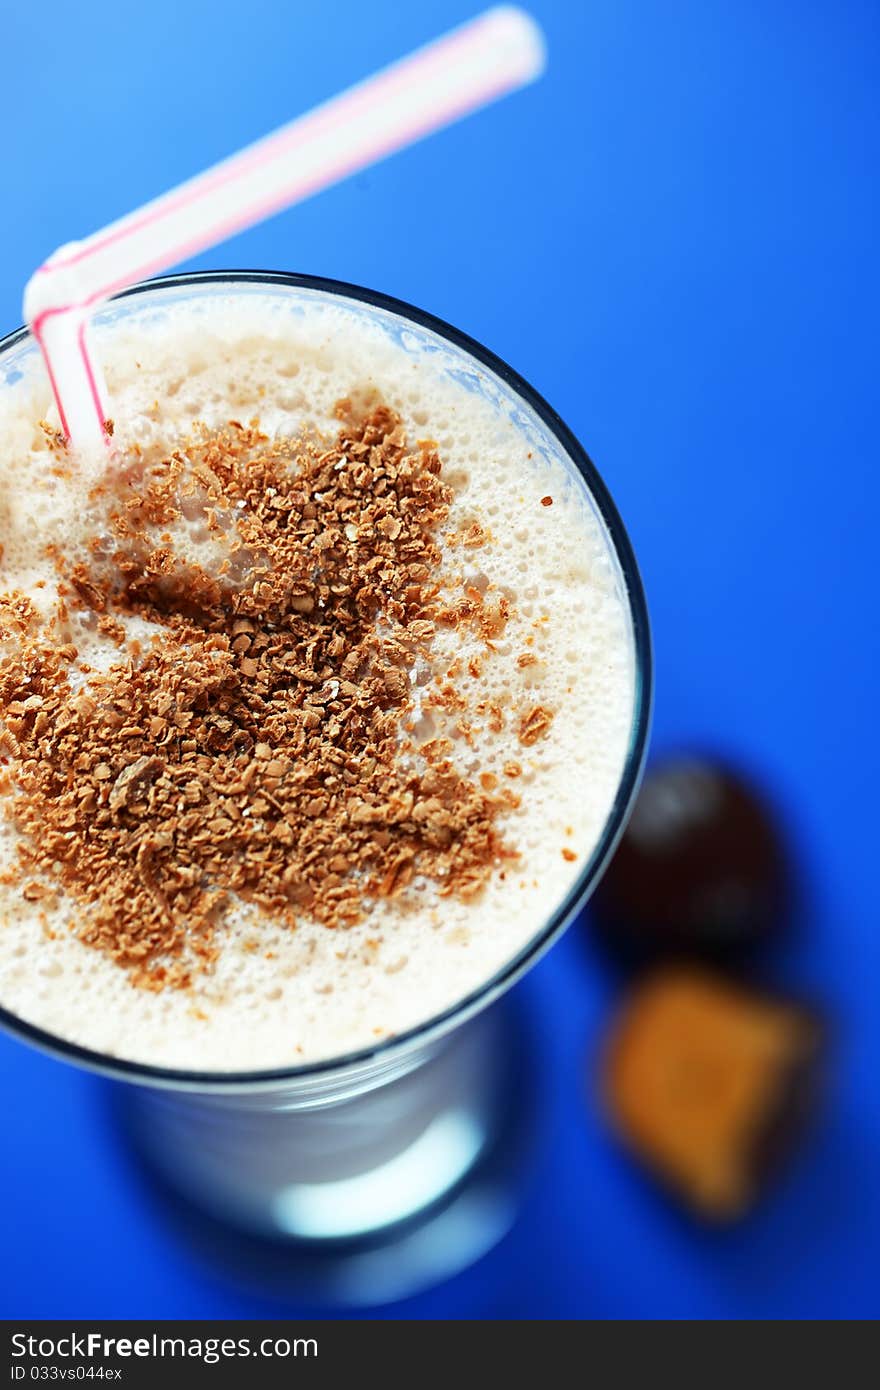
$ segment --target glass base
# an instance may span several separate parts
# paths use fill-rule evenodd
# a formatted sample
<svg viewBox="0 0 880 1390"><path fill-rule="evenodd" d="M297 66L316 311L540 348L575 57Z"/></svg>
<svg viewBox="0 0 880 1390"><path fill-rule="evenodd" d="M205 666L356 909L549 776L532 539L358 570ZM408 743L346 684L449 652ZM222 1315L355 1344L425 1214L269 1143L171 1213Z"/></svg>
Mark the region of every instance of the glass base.
<svg viewBox="0 0 880 1390"><path fill-rule="evenodd" d="M348 1307L375 1305L410 1296L460 1272L491 1249L513 1224L534 1122L533 1048L521 1011L505 1001L458 1031L408 1073L362 1094L307 1108L286 1108L282 1098L228 1098L220 1105L195 1097L120 1086L115 1101L131 1146L188 1244L217 1272L253 1293Z"/></svg>

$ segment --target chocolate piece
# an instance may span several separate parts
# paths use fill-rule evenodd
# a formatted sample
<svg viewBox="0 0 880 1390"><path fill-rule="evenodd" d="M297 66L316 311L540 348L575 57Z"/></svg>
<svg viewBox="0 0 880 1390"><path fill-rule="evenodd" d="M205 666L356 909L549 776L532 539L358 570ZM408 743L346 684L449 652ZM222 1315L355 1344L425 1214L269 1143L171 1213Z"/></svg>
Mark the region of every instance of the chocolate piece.
<svg viewBox="0 0 880 1390"><path fill-rule="evenodd" d="M671 760L656 767L646 776L627 830L591 904L591 919L598 937L616 956L631 959L685 954L717 959L746 949L783 928L790 915L790 884L783 842L768 808L740 777L716 763L695 758Z"/></svg>
<svg viewBox="0 0 880 1390"><path fill-rule="evenodd" d="M816 1014L802 1006L771 998L694 968L668 968L644 980L630 996L612 1026L602 1065L602 1098L614 1129L645 1165L677 1192L696 1213L715 1222L735 1219L747 1211L790 1150L813 1106L824 1030Z"/></svg>

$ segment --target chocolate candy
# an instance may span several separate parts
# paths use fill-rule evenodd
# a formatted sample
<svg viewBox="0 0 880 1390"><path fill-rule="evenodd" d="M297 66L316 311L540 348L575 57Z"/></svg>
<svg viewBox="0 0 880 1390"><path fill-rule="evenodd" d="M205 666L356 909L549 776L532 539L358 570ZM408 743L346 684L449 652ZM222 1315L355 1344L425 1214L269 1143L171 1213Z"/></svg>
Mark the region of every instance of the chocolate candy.
<svg viewBox="0 0 880 1390"><path fill-rule="evenodd" d="M611 1124L625 1144L697 1214L714 1221L728 1221L746 1213L793 1145L815 1100L824 1030L816 1014L799 1005L771 998L696 968L668 967L644 980L627 998L612 1025L602 1064L602 1099Z"/></svg>
<svg viewBox="0 0 880 1390"><path fill-rule="evenodd" d="M741 777L708 759L682 758L661 763L647 773L625 834L591 902L591 920L601 941L616 954L625 958L689 955L712 958L732 955L779 931L789 917L789 878L782 841L769 809Z"/></svg>

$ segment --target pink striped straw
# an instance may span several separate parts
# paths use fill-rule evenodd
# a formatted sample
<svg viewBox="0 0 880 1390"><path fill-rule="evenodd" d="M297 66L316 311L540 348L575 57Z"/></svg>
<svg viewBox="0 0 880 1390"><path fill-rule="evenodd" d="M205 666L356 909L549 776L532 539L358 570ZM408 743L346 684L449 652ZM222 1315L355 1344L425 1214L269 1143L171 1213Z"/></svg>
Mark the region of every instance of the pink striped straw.
<svg viewBox="0 0 880 1390"><path fill-rule="evenodd" d="M278 130L84 240L61 247L30 279L24 294L24 316L42 350L63 429L75 449L93 449L109 441L103 425L110 411L102 372L89 344L89 320L96 306L121 289L175 265L540 76L545 60L543 37L536 24L524 11L512 6L496 7L317 107Z"/></svg>

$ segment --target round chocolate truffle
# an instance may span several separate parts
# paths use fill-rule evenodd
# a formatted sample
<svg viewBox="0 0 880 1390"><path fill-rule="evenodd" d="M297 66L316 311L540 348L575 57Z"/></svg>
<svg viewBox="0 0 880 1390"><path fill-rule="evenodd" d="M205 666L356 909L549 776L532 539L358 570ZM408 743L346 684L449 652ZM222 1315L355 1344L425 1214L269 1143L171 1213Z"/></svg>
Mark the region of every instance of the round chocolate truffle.
<svg viewBox="0 0 880 1390"><path fill-rule="evenodd" d="M682 757L656 764L646 775L626 832L591 902L591 919L601 940L613 953L626 959L675 956L724 957L747 949L781 930L789 915L789 879L784 844L772 812L759 793L731 769L707 759Z"/></svg>

